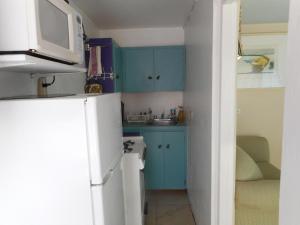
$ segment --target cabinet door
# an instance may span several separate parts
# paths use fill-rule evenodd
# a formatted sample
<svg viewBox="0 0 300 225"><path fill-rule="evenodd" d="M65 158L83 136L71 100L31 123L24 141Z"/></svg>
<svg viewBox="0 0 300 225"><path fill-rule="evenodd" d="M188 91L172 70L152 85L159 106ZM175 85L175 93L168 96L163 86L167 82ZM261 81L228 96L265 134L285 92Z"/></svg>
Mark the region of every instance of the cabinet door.
<svg viewBox="0 0 300 225"><path fill-rule="evenodd" d="M114 86L114 91L117 92L121 92L122 90L122 61L121 48L114 43L113 44L113 71L115 76L114 79L115 79Z"/></svg>
<svg viewBox="0 0 300 225"><path fill-rule="evenodd" d="M164 185L163 172L164 165L163 158L163 156L162 133L160 132L145 132L143 134L147 148L146 162L145 173L145 178L146 188L149 189L163 189Z"/></svg>
<svg viewBox="0 0 300 225"><path fill-rule="evenodd" d="M142 92L153 91L154 87L154 52L153 48L125 48L123 51L123 67L125 75L124 76L124 92Z"/></svg>
<svg viewBox="0 0 300 225"><path fill-rule="evenodd" d="M164 155L164 189L186 189L186 153L185 140L185 136L184 132L168 132L163 135Z"/></svg>
<svg viewBox="0 0 300 225"><path fill-rule="evenodd" d="M155 91L179 91L184 90L185 66L185 46L174 46L172 47L159 47L155 48L155 52L154 56L155 62Z"/></svg>

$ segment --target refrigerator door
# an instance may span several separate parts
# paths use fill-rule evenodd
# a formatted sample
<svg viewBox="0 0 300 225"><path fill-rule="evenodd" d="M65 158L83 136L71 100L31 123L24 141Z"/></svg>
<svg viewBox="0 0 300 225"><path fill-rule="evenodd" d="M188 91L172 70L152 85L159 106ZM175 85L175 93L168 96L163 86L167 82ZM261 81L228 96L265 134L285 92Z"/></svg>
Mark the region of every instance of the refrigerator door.
<svg viewBox="0 0 300 225"><path fill-rule="evenodd" d="M118 163L117 167L109 173L110 175L106 182L102 185L93 185L92 188L93 205L94 211L94 217L95 225L125 225L124 201L122 178L122 172L120 167L120 163Z"/></svg>
<svg viewBox="0 0 300 225"><path fill-rule="evenodd" d="M123 147L122 140L122 132L121 109L121 101L120 94L109 94L105 95L88 97L86 104L86 113L87 127L88 139L89 153L91 177L91 184L102 184L109 171L114 168L121 158L123 153L122 148Z"/></svg>
<svg viewBox="0 0 300 225"><path fill-rule="evenodd" d="M93 225L93 215L89 171L85 122L84 99L66 99L61 98L57 99L0 101L0 185L0 225Z"/></svg>

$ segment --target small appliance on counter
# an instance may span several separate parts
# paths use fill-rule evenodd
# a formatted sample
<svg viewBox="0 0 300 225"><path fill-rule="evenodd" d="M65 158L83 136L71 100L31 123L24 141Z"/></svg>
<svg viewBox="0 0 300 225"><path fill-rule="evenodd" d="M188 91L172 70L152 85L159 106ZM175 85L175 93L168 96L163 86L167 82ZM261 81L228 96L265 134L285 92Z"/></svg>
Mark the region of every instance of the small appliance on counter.
<svg viewBox="0 0 300 225"><path fill-rule="evenodd" d="M146 146L144 140L142 136L138 136L134 137L123 137L124 151L124 155L122 164L123 172L123 178L125 205L125 209L126 225L144 225L144 216L146 209L145 192L144 177L144 173L146 153Z"/></svg>
<svg viewBox="0 0 300 225"><path fill-rule="evenodd" d="M148 123L146 122L150 120L150 119L149 115L137 114L136 115L130 114L131 115L127 115L127 122L130 123Z"/></svg>
<svg viewBox="0 0 300 225"><path fill-rule="evenodd" d="M86 84L85 87L85 93L90 94L102 94L103 88L101 84Z"/></svg>

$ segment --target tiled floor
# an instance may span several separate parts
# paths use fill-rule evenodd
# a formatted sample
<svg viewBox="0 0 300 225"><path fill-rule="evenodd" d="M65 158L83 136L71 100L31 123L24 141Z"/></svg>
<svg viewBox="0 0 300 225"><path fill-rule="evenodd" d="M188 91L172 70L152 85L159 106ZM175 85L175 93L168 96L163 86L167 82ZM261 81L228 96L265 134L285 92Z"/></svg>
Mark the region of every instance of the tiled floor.
<svg viewBox="0 0 300 225"><path fill-rule="evenodd" d="M185 191L152 191L147 193L148 209L148 214L146 217L146 225L195 225L194 219L192 213L188 199Z"/></svg>

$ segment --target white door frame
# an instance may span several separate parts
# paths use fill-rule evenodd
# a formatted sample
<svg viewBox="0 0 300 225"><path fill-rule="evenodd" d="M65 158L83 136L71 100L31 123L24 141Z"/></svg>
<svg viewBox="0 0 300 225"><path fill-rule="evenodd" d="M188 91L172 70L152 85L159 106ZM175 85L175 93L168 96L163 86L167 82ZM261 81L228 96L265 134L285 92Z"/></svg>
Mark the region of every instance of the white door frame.
<svg viewBox="0 0 300 225"><path fill-rule="evenodd" d="M287 70L285 82L286 83L285 94L284 128L283 135L283 141L282 162L281 175L280 198L280 208L279 225L296 225L300 224L300 215L299 211L300 205L300 191L299 193L300 185L299 175L300 165L300 153L299 149L300 139L300 134L299 129L300 125L300 121L299 117L300 113L300 107L299 103L300 95L299 57L300 47L299 39L300 35L300 0L290 0L289 24L288 39Z"/></svg>
<svg viewBox="0 0 300 225"><path fill-rule="evenodd" d="M235 203L234 205L235 186L236 132L236 72L237 53L240 9L240 0L223 0L221 1L215 1L214 14L214 26L213 75L213 103L212 146L212 193L211 224L216 225L234 225Z"/></svg>

